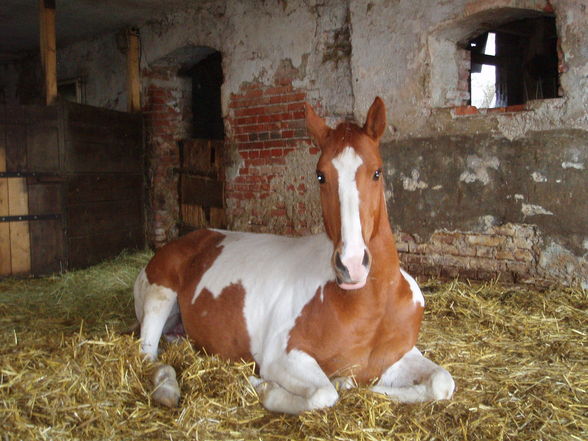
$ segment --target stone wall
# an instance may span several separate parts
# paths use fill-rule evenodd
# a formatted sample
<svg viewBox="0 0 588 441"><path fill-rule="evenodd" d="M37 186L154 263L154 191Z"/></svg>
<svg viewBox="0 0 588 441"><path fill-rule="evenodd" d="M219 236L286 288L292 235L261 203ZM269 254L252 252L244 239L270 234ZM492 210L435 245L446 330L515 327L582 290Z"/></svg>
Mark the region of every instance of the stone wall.
<svg viewBox="0 0 588 441"><path fill-rule="evenodd" d="M226 209L231 228L301 235L320 230L322 222L314 174L318 152L304 132L303 101L310 101L331 123L353 115L361 123L376 94L384 98L388 111L388 127L383 140L389 212L404 263L415 274L457 276L485 279L497 277L510 281L588 283L586 219L588 120L588 5L574 0L510 0L474 1L384 0L377 2L325 0L259 1L232 2L227 0L199 2L190 9L171 13L157 22L141 25L143 92L149 172L147 216L150 242L158 246L176 236L178 215L177 178L173 171L179 164L178 142L188 134L190 85L178 73L215 49L223 55L222 107L227 138L225 157ZM511 108L486 110L467 107L469 54L459 44L491 24L515 18L554 13L556 18L562 98L535 101ZM124 51L114 33L58 50L61 76L86 76L88 103L124 110L126 100ZM39 89L34 59L26 65L0 67L0 85L5 89L5 100L31 100L31 92Z"/></svg>

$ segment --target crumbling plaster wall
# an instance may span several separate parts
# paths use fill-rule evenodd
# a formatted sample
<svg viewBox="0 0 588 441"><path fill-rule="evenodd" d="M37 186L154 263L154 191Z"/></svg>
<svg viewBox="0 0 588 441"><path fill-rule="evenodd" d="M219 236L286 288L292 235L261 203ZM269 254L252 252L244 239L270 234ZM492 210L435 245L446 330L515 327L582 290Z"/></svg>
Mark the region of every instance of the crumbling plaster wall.
<svg viewBox="0 0 588 441"><path fill-rule="evenodd" d="M390 0L378 2L351 1L352 42L353 46L351 65L355 98L354 113L361 120L375 94L382 96L388 106L389 127L382 146L387 169L387 194L391 219L397 231L403 262L415 272L453 276L461 274L477 278L501 277L505 279L588 284L588 236L586 230L588 207L585 191L588 186L588 39L588 6L583 2L570 1L497 0L482 2L465 0L448 2ZM488 111L461 106L464 98L458 86L462 58L456 44L476 31L483 31L486 22L543 13L555 11L559 39L562 98L534 101L514 112L503 109Z"/></svg>
<svg viewBox="0 0 588 441"><path fill-rule="evenodd" d="M588 238L585 231L588 106L588 18L585 3L572 0L507 0L475 1L383 0L379 1L297 0L232 2L228 0L198 2L190 9L172 13L158 21L140 26L145 118L148 133L150 240L159 245L175 237L178 216L177 189L178 141L186 136L187 98L190 85L176 75L182 64L195 63L202 49L220 50L223 56L222 105L226 129L226 204L231 228L297 234L320 230L321 218L313 172L318 152L305 134L301 105L310 100L330 122L352 115L361 123L375 95L383 97L388 109L388 127L382 145L387 171L387 197L404 264L417 274L468 275L476 278L505 277L509 280L536 280L587 283ZM486 22L520 14L538 14L555 11L559 39L562 98L534 101L518 112L490 112L464 107L463 68L467 60L455 45L470 32L481 30ZM88 104L124 110L126 106L124 49L119 34L110 34L58 50L59 78L86 76ZM0 71L7 101L23 99L22 91L38 90L39 75L22 76L27 69L4 67Z"/></svg>
<svg viewBox="0 0 588 441"><path fill-rule="evenodd" d="M149 24L141 28L146 114L152 161L150 181L154 233L152 238L156 245L163 244L176 234L175 224L178 218L177 193L177 177L168 171L178 164L178 157L170 153L174 143L184 136L175 114L183 112L171 105L178 88L174 86L173 79L152 74L153 67L159 65L179 48L202 47L214 48L222 53L224 80L222 88L222 103L227 137L226 148L226 206L229 223L232 228L300 234L320 229L322 222L312 175L318 152L310 143L304 129L303 101L310 101L323 106L323 112L335 118L352 113L352 88L350 84L348 14L347 3L333 0L320 3L309 1L267 2L254 0L246 2L212 2L199 4L193 9L172 14L160 22ZM167 131L157 130L158 125L167 127ZM152 104L161 98L167 101L163 103Z"/></svg>

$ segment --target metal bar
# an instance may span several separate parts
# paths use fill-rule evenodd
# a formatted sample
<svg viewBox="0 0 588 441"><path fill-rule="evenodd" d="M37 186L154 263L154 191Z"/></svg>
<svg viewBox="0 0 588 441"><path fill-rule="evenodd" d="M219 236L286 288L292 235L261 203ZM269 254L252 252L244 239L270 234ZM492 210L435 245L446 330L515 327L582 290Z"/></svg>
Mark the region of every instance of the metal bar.
<svg viewBox="0 0 588 441"><path fill-rule="evenodd" d="M39 215L22 215L4 216L0 216L0 222L12 222L25 221L48 220L53 220L60 219L62 215L60 214L43 214Z"/></svg>
<svg viewBox="0 0 588 441"><path fill-rule="evenodd" d="M34 172L30 172L19 171L15 172L0 172L0 178L29 177L37 177L41 178L48 177L62 177L58 174L54 173Z"/></svg>

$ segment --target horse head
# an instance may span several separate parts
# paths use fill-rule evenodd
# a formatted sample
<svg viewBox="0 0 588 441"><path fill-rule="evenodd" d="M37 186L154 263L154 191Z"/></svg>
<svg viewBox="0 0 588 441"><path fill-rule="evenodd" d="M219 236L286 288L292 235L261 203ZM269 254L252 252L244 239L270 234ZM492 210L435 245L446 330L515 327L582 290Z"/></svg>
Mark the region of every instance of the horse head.
<svg viewBox="0 0 588 441"><path fill-rule="evenodd" d="M331 129L322 118L317 115L310 105L306 104L306 125L311 135L320 148L321 153L317 166L317 178L320 185L320 194L325 230L334 246L332 261L338 284L342 289L350 290L362 288L367 283L372 261L372 257L368 245L377 233L381 215L387 216L385 212L384 188L382 176L382 161L379 150L380 139L386 127L386 111L383 101L377 96L369 110L365 123L362 127L350 122L340 123L335 129Z"/></svg>

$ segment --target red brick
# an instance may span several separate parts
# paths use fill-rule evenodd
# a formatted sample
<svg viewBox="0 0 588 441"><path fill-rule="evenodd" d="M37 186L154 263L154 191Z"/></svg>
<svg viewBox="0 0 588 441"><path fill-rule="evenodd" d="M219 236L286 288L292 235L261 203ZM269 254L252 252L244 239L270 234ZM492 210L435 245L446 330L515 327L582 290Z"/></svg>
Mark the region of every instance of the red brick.
<svg viewBox="0 0 588 441"><path fill-rule="evenodd" d="M303 102L299 102L301 103L292 103L288 105L288 111L302 111L302 116L304 119L305 115L304 111L305 107ZM295 113L294 114L295 119L297 117L295 116L300 114L300 112L297 112Z"/></svg>
<svg viewBox="0 0 588 441"><path fill-rule="evenodd" d="M257 87L252 87L254 88L245 89L244 93L240 94L233 94L231 95L231 99L238 100L260 97L264 94L261 88Z"/></svg>
<svg viewBox="0 0 588 441"><path fill-rule="evenodd" d="M453 113L458 116L463 116L474 115L479 113L477 107L473 106L460 106L452 109Z"/></svg>
<svg viewBox="0 0 588 441"><path fill-rule="evenodd" d="M266 113L267 106L261 106L259 107L251 107L239 109L238 108L235 112L235 116L238 117L244 117L256 115L261 115Z"/></svg>
<svg viewBox="0 0 588 441"><path fill-rule="evenodd" d="M258 122L258 117L254 116L247 116L249 117L237 118L235 120L235 125L240 126L238 125L254 124Z"/></svg>
<svg viewBox="0 0 588 441"><path fill-rule="evenodd" d="M265 94L268 95L272 95L285 94L290 92L294 89L293 88L290 84L286 86L280 86L270 87L265 90Z"/></svg>
<svg viewBox="0 0 588 441"><path fill-rule="evenodd" d="M268 148L283 147L286 145L284 141L280 139L275 139L277 140L271 140L264 142L264 148Z"/></svg>

